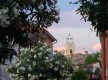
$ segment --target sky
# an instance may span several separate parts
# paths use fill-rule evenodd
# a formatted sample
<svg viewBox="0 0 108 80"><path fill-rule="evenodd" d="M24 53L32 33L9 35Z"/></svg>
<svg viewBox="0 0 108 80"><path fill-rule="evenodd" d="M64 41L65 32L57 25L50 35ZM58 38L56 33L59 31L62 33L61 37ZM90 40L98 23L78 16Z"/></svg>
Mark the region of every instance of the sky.
<svg viewBox="0 0 108 80"><path fill-rule="evenodd" d="M75 52L78 53L84 53L85 50L89 51L89 53L92 53L100 50L101 46L100 48L100 44L99 37L96 36L96 32L91 30L92 29L93 29L91 25L90 26L90 22L84 22L84 20L81 20L81 16L75 12L78 7L78 5L73 5L68 3L71 1L71 0L58 0L58 4L57 5L59 10L60 8L60 15L59 13L60 19L60 20L58 24L54 23L51 27L48 28L48 31L57 39L57 43L54 44L54 50L64 50L64 46L66 42L66 38L70 31L71 36L73 37L74 41L73 41L75 45ZM74 2L76 0L72 0Z"/></svg>

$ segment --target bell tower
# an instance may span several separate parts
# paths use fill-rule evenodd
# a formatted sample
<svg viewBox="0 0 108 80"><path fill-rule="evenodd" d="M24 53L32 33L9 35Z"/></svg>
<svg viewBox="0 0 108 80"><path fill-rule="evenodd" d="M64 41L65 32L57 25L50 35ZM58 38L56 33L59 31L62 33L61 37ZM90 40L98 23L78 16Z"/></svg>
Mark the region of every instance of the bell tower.
<svg viewBox="0 0 108 80"><path fill-rule="evenodd" d="M75 55L75 45L72 37L71 36L70 31L68 35L66 38L65 50L65 54L63 55L65 55L72 58L73 56L74 53Z"/></svg>

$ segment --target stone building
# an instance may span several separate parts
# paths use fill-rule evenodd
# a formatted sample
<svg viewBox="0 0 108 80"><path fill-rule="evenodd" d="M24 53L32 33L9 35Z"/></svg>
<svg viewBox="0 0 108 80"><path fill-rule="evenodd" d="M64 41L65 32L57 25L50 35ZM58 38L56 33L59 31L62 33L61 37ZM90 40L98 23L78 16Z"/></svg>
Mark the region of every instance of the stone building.
<svg viewBox="0 0 108 80"><path fill-rule="evenodd" d="M85 60L88 55L87 51L85 51L85 54L80 53L74 54L72 60L73 60L73 64L77 65L84 64Z"/></svg>

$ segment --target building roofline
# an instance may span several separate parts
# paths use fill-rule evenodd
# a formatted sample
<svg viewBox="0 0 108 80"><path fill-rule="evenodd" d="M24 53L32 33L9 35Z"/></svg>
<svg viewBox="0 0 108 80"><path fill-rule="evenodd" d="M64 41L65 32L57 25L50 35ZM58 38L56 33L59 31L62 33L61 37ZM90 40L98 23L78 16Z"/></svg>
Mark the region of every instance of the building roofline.
<svg viewBox="0 0 108 80"><path fill-rule="evenodd" d="M57 42L56 38L54 38L45 28L45 32L48 37L53 41L51 42Z"/></svg>

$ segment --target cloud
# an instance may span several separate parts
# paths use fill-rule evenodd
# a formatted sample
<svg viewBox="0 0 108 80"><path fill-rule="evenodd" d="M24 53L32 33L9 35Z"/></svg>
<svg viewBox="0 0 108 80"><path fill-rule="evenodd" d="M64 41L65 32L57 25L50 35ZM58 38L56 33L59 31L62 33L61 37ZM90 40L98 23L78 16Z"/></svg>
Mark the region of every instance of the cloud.
<svg viewBox="0 0 108 80"><path fill-rule="evenodd" d="M97 44L93 45L92 49L96 51L99 51L101 48L101 44L99 43L95 43Z"/></svg>

